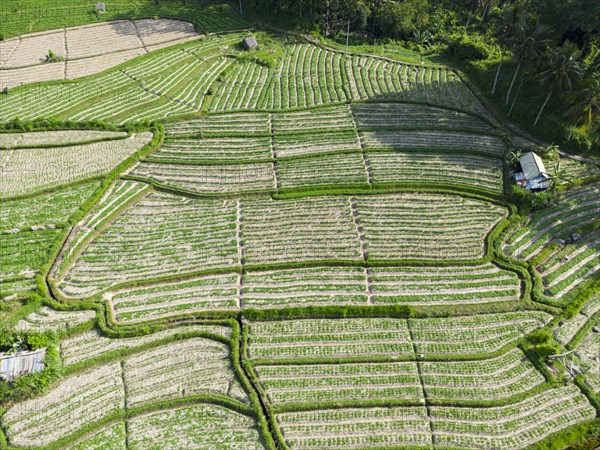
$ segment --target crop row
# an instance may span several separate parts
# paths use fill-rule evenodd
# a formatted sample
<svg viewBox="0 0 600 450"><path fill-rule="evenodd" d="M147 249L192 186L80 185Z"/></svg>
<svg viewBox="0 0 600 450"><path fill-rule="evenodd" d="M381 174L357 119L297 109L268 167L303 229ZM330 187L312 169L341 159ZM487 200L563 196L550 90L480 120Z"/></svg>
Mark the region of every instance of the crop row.
<svg viewBox="0 0 600 450"><path fill-rule="evenodd" d="M349 154L337 154L324 155L316 158L295 160L283 159L277 161L276 166L279 184L283 188L291 188L344 185L365 185L369 182L367 167L362 154L358 152Z"/></svg>
<svg viewBox="0 0 600 450"><path fill-rule="evenodd" d="M207 115L197 118L186 119L185 121L169 122L165 124L165 133L167 137L176 137L196 135L216 136L223 135L240 134L246 137L259 133L267 133L270 131L269 124L269 114L265 113L245 112L243 113Z"/></svg>
<svg viewBox="0 0 600 450"><path fill-rule="evenodd" d="M57 10L49 18L43 12L42 5L33 2L28 2L15 12L13 5L2 3L0 7L0 14L4 18L3 27L4 36L14 36L21 35L25 29L42 30L62 24L67 25L97 23L98 19L88 4L75 3ZM236 10L222 3L211 2L200 8L190 4L184 5L175 5L168 10L168 14L195 23L198 29L205 33L223 33L229 30L241 29L249 24L239 14ZM132 7L130 0L115 0L103 15L102 20L112 20L131 15ZM139 4L137 11L143 11L149 17L162 13L164 10L148 3ZM143 28L139 33L146 38ZM23 24L34 24L30 27ZM152 39L146 42L152 43Z"/></svg>
<svg viewBox="0 0 600 450"><path fill-rule="evenodd" d="M125 396L120 363L114 362L71 377L62 381L42 397L37 398L19 403L8 409L2 418L2 425L13 445L24 446L44 446L62 437L75 432L87 423L99 420L116 410L121 410L125 407L124 400Z"/></svg>
<svg viewBox="0 0 600 450"><path fill-rule="evenodd" d="M192 43L182 48L176 48L156 54L151 54L124 69L114 69L93 77L74 82L32 86L24 88L17 93L3 97L0 119L8 120L16 116L26 119L51 116L59 118L75 120L95 119L113 122L124 122L145 119L162 119L174 114L187 114L199 111L211 86L232 61L218 57L231 44L242 37L238 35L231 35L221 39L214 38L198 44ZM53 64L56 68L61 64Z"/></svg>
<svg viewBox="0 0 600 450"><path fill-rule="evenodd" d="M145 184L126 181L118 181L110 187L101 200L98 206L92 211L88 215L84 220L76 225L72 230L68 240L69 246L68 251L63 255L57 269L59 278L75 256L93 235L99 231L110 219L129 203L140 196L148 193L151 189ZM87 292L83 286L80 294Z"/></svg>
<svg viewBox="0 0 600 450"><path fill-rule="evenodd" d="M236 34L218 39L211 39L151 55L131 65L124 71L114 69L90 79L46 86L33 85L3 99L1 120L7 120L17 115L23 118L47 116L82 120L91 117L108 121L124 122L140 119L157 119L196 111L203 106L205 98L210 98L212 111L223 111L257 109L286 109L368 99L403 99L461 108L485 114L484 108L457 75L447 69L416 67L369 57L351 57L309 44L292 44L284 47L284 55L275 68L267 68L253 62L236 63L230 58L218 57L232 52L231 46L242 36ZM54 63L49 67L58 68L56 74L44 71L44 80L64 75L64 63ZM211 96L211 87L221 74L226 72L226 76L215 94ZM89 70L81 66L78 70Z"/></svg>
<svg viewBox="0 0 600 450"><path fill-rule="evenodd" d="M369 257L377 259L471 259L483 256L483 238L505 214L503 209L493 204L454 196L405 194L373 197L357 197L355 202L358 222L363 228Z"/></svg>
<svg viewBox="0 0 600 450"><path fill-rule="evenodd" d="M480 399L495 400L502 399L526 392L544 382L544 379L519 349L514 349L498 358L469 362L409 362L279 365L257 366L255 370L271 404L308 403L331 401L349 401L388 400L405 399L418 403L426 395L428 399L461 399L465 400Z"/></svg>
<svg viewBox="0 0 600 450"><path fill-rule="evenodd" d="M368 102L351 105L356 118L357 125L360 130L384 129L418 129L422 128L451 130L460 129L465 129L476 132L489 132L493 130L491 126L478 117L461 112L418 104L404 103L376 103Z"/></svg>
<svg viewBox="0 0 600 450"><path fill-rule="evenodd" d="M557 328L554 332L554 338L563 345L566 346L586 323L589 318L581 314L577 314L570 318L566 319L562 319Z"/></svg>
<svg viewBox="0 0 600 450"><path fill-rule="evenodd" d="M104 449L119 450L127 450L126 439L127 441L127 434L125 422L118 422L113 425L106 427L95 433L81 440L74 445L67 447L68 450L100 450Z"/></svg>
<svg viewBox="0 0 600 450"><path fill-rule="evenodd" d="M537 371L533 365L519 349L513 349L501 356L491 359L476 361L444 362L418 362L422 378L421 379L428 399L436 399L489 400L506 398L523 393L539 385L545 381L543 376Z"/></svg>
<svg viewBox="0 0 600 450"><path fill-rule="evenodd" d="M48 146L55 145L67 144L85 141L127 137L127 132L121 132L99 131L89 130L62 130L58 131L43 131L24 133L0 133L0 147L8 148L44 145Z"/></svg>
<svg viewBox="0 0 600 450"><path fill-rule="evenodd" d="M47 253L50 248L59 235L61 231L53 229L47 229L45 230L23 232L15 234L0 234L0 278L11 278L15 276L28 276L38 272L42 265L46 263Z"/></svg>
<svg viewBox="0 0 600 450"><path fill-rule="evenodd" d="M363 401L389 399L403 399L417 402L424 397L416 362L395 362L393 363L375 363L300 365L278 366L261 366L256 369L260 382L267 394L269 401L276 405L282 404L314 402Z"/></svg>
<svg viewBox="0 0 600 450"><path fill-rule="evenodd" d="M270 77L271 73L265 66L251 62L247 62L238 65L228 78L221 86L211 105L211 109L218 110L225 110L230 109L231 105L236 105L236 109L249 110L258 109L260 104L264 109L264 104L267 99L266 97L269 91L265 89L267 81Z"/></svg>
<svg viewBox="0 0 600 450"><path fill-rule="evenodd" d="M56 225L63 224L92 193L98 187L98 183L90 183L46 194L3 202L0 208L0 233L15 233L24 229L41 228L51 228Z"/></svg>
<svg viewBox="0 0 600 450"><path fill-rule="evenodd" d="M41 65L48 48L54 49L56 54L70 60L94 57L104 53L119 53L126 50L137 49L143 50L142 46L153 48L158 45L167 43L172 45L174 41L178 41L198 37L192 24L186 22L162 19L156 20L118 21L73 27L68 27L63 30L29 34L13 38L0 43L0 52L4 56L0 60L0 68L14 68Z"/></svg>
<svg viewBox="0 0 600 450"><path fill-rule="evenodd" d="M97 316L94 310L70 311L57 311L45 306L40 309L30 314L25 318L19 321L15 327L17 330L43 332L50 330L56 331L63 330L68 330L83 323L91 321Z"/></svg>
<svg viewBox="0 0 600 450"><path fill-rule="evenodd" d="M318 133L286 136L275 132L273 143L275 155L279 158L289 156L303 155L333 152L341 152L351 150L361 151L361 144L356 130L338 131L327 132L329 133ZM312 126L321 127L321 122L313 122Z"/></svg>
<svg viewBox="0 0 600 450"><path fill-rule="evenodd" d="M198 135L215 137L236 135L263 134L273 132L275 136L286 133L298 134L319 131L340 132L358 129L362 131L385 130L408 130L425 128L435 130L455 131L464 130L476 133L490 133L493 129L487 123L475 116L452 110L411 103L370 102L364 103L355 103L350 107L346 105L330 106L294 111L269 113L265 112L247 112L208 114L202 117L167 123L165 127L167 136L183 136ZM489 140L491 144L496 140ZM499 144L494 144L494 148Z"/></svg>
<svg viewBox="0 0 600 450"><path fill-rule="evenodd" d="M361 260L366 256L376 259L469 259L482 257L484 236L504 214L502 208L481 201L464 199L456 196L401 194L361 197L327 196L282 200L261 197L239 200L193 200L162 193L152 193L139 201L117 219L88 245L65 278L62 287L65 293L79 295L120 282L156 276L239 265L242 257L247 264L279 263L320 260ZM82 230L94 228L83 224ZM368 255L364 253L363 243L368 250Z"/></svg>
<svg viewBox="0 0 600 450"><path fill-rule="evenodd" d="M448 318L414 319L347 319L343 321L328 319L317 319L289 320L277 322L254 322L250 323L249 346L249 358L275 361L280 360L306 358L317 359L337 357L371 357L395 355L414 355L415 351L426 356L492 353L548 322L552 318L548 314L539 312L516 312Z"/></svg>
<svg viewBox="0 0 600 450"><path fill-rule="evenodd" d="M431 431L425 407L391 407L389 408L349 408L277 414L276 421L290 450L319 449L331 449L338 448L343 449L364 448L422 446L430 449L432 445Z"/></svg>
<svg viewBox="0 0 600 450"><path fill-rule="evenodd" d="M439 268L435 267L421 268L371 268L368 276L370 289L372 293L371 301L375 304L405 303L410 304L432 304L475 303L491 301L516 300L519 295L519 282L516 274L498 268L490 263L483 266L463 267L457 268L449 267Z"/></svg>
<svg viewBox="0 0 600 450"><path fill-rule="evenodd" d="M524 448L550 434L579 422L593 419L596 415L595 410L575 385L548 390L520 402L506 406L490 408L466 408L430 407L433 432L438 445L471 448L490 448L505 449Z"/></svg>
<svg viewBox="0 0 600 450"><path fill-rule="evenodd" d="M85 109L87 103L111 97L110 101L116 102L120 97L123 101L129 97L136 83L120 71L110 71L96 76L88 80L68 83L57 83L41 86L32 85L8 96L3 96L0 100L0 119L6 121L17 116L23 119L31 119L43 117L64 117L69 115L69 111Z"/></svg>
<svg viewBox="0 0 600 450"><path fill-rule="evenodd" d="M139 449L155 448L158 441L161 449L175 450L185 448L206 448L240 450L264 450L256 420L218 405L201 404L187 407L156 412L146 415L136 417L128 421L128 448Z"/></svg>
<svg viewBox="0 0 600 450"><path fill-rule="evenodd" d="M354 100L375 98L380 99L391 98L425 102L436 105L452 106L471 111L476 111L487 115L487 113L475 96L454 72L446 68L440 67L434 68L406 65L401 63L354 55L346 60L349 88Z"/></svg>
<svg viewBox="0 0 600 450"><path fill-rule="evenodd" d="M200 333L210 333L227 338L231 338L231 328L219 325L190 325L188 326L171 328L151 334L138 337L134 337L115 339L104 336L96 329L94 329L73 335L61 341L60 346L60 351L61 357L65 366L76 364L88 360L100 357L109 353L137 347L143 346L152 342L172 337L179 334Z"/></svg>
<svg viewBox="0 0 600 450"><path fill-rule="evenodd" d="M373 183L394 183L421 184L426 186L447 185L455 186L459 189L463 188L481 190L497 194L502 193L502 162L498 160L486 157L461 154L435 153L416 153L409 152L367 152Z"/></svg>
<svg viewBox="0 0 600 450"><path fill-rule="evenodd" d="M347 197L341 196L322 196L280 201L266 197L249 199L242 202L242 234L245 253L245 261L249 264L280 263L289 261L351 259L357 260L361 258L360 245Z"/></svg>
<svg viewBox="0 0 600 450"><path fill-rule="evenodd" d="M249 109L286 109L331 103L344 102L350 98L344 87L344 58L340 53L324 50L310 44L293 44L284 47L284 56L273 70L259 68L253 70L251 66L258 64L248 63L242 64L229 74L220 87L216 100L212 105L211 110L218 111ZM254 97L250 103L242 96L229 94L239 91L253 92Z"/></svg>
<svg viewBox="0 0 600 450"><path fill-rule="evenodd" d="M213 275L174 284L169 284L137 289L108 295L118 321L133 321L166 316L190 312L215 309L230 309L239 307L239 274L227 274L225 275Z"/></svg>
<svg viewBox="0 0 600 450"><path fill-rule="evenodd" d="M52 193L3 202L0 211L0 292L9 293L15 292L30 291L35 288L34 276L46 262L47 253L60 233L61 229L69 218L97 187L97 183L89 183L77 187Z"/></svg>
<svg viewBox="0 0 600 450"><path fill-rule="evenodd" d="M12 277L4 279L0 279L0 297L10 297L16 293L29 293L35 291L36 287L35 274L32 272L16 277Z"/></svg>
<svg viewBox="0 0 600 450"><path fill-rule="evenodd" d="M351 130L355 129L355 124L350 107L346 105L337 106L280 113L273 114L273 131L275 134L280 133L309 133L313 130L317 129L323 131L327 130L333 132L343 130Z"/></svg>
<svg viewBox="0 0 600 450"><path fill-rule="evenodd" d="M597 294L587 301L583 307L582 307L580 312L587 317L590 317L597 312L600 311L600 294Z"/></svg>
<svg viewBox="0 0 600 450"><path fill-rule="evenodd" d="M370 57L350 56L334 51L320 48L310 44L291 44L284 47L284 56L274 69L268 69L253 63L243 63L230 73L221 86L211 109L215 111L224 111L254 109L286 109L365 99L394 99L427 102L432 104L452 106L486 114L484 109L474 95L454 73L446 69L409 66L401 63ZM243 94L250 91L251 96Z"/></svg>
<svg viewBox="0 0 600 450"><path fill-rule="evenodd" d="M382 148L405 149L451 149L459 151L474 152L482 152L491 156L500 157L504 154L506 148L502 140L498 137L468 133L430 130L415 131L384 130L386 131L367 131L361 134L365 148L370 149Z"/></svg>
<svg viewBox="0 0 600 450"><path fill-rule="evenodd" d="M100 420L113 412L168 399L174 399L201 393L205 394L240 395L245 402L248 398L237 382L231 366L228 346L208 339L193 338L160 346L126 358L121 362L114 362L94 368L62 380L47 393L41 397L19 403L11 407L2 418L2 422L12 443L20 446L35 445L46 445L58 439L73 433L85 425ZM237 390L231 387L237 383Z"/></svg>
<svg viewBox="0 0 600 450"><path fill-rule="evenodd" d="M484 266L465 267L423 268L418 267L388 268L373 267L369 269L346 267L326 268L306 268L299 272L295 270L281 270L261 272L250 271L241 278L239 274L209 275L175 283L120 291L107 294L118 321L128 322L198 311L247 308L261 308L293 306L366 304L389 304L396 303L422 305L442 304L478 303L516 300L519 296L519 282L515 274L488 264Z"/></svg>
<svg viewBox="0 0 600 450"><path fill-rule="evenodd" d="M546 291L546 294L557 298L561 298L575 288L583 281L592 276L600 270L600 233L595 232L583 243L579 242L573 245L567 246L563 249L554 253L541 264L538 269L541 273Z"/></svg>
<svg viewBox="0 0 600 450"><path fill-rule="evenodd" d="M598 395L600 395L600 360L598 356L598 350L600 347L600 333L590 332L581 342L576 349L576 354L581 361L582 368L586 371L585 380L586 384Z"/></svg>
<svg viewBox="0 0 600 450"><path fill-rule="evenodd" d="M33 192L40 189L52 187L107 173L132 154L139 150L150 141L153 133L146 132L135 135L128 139L93 143L66 147L20 149L1 152L7 154L0 168L1 173L0 182L0 197L4 197Z"/></svg>
<svg viewBox="0 0 600 450"><path fill-rule="evenodd" d="M510 236L504 250L509 254L522 259L529 260L534 257L554 238L566 238L575 230L597 220L600 209L600 188L593 184L583 186L566 191L559 199L558 205L535 213L530 217L528 225L518 229Z"/></svg>
<svg viewBox="0 0 600 450"><path fill-rule="evenodd" d="M273 191L276 187L275 174L272 163L251 163L239 165L203 165L169 164L148 161L138 164L131 175L144 177L177 188L203 193L239 193L261 191Z"/></svg>
<svg viewBox="0 0 600 450"><path fill-rule="evenodd" d="M335 409L277 414L276 418L287 444L293 450L311 449L356 448L412 445L429 447L434 443L444 447L509 449L523 448L575 423L595 418L595 410L574 385L549 390L518 403L507 406L487 408L473 408L431 407L428 412L424 407L397 407L385 408Z"/></svg>
<svg viewBox="0 0 600 450"><path fill-rule="evenodd" d="M228 345L200 338L193 338L163 346L126 358L123 364L123 378L127 392L126 401L126 407L133 407L158 401L203 393L209 393L226 395L235 379L231 365Z"/></svg>
<svg viewBox="0 0 600 450"><path fill-rule="evenodd" d="M117 219L87 246L73 268L67 273L62 286L66 293L77 295L84 290L88 292L93 289L129 280L181 273L205 268L239 265L238 245L235 236L237 214L235 200L195 200L156 192L145 197Z"/></svg>
<svg viewBox="0 0 600 450"><path fill-rule="evenodd" d="M262 157L271 158L269 147L264 147L262 141L247 143L240 148L230 149L230 145L238 144L234 140L213 152L219 141L203 140L188 147L179 143L169 144L165 151L160 151L152 158L139 164L132 174L174 187L201 193L252 193L258 191L272 191L279 187L283 189L320 186L353 185L368 186L368 182L387 184L417 184L429 186L454 186L459 189L483 190L497 195L502 192L502 163L499 159L462 154L449 154L444 152L380 151L369 152L363 156L356 138L349 135L328 135L318 134L305 141L297 136L292 139L275 139L273 154L278 157L272 162L250 162L256 151ZM250 161L243 164L219 164L202 160L216 157L224 160L240 158ZM319 152L327 153L303 158L282 158L281 156L299 155ZM344 152L332 155L333 151Z"/></svg>
<svg viewBox="0 0 600 450"><path fill-rule="evenodd" d="M272 158L269 138L240 137L233 137L229 138L207 139L167 139L161 148L146 160L152 162L159 162L162 160L195 162L220 160L224 162L234 160L251 162L256 159L268 159Z"/></svg>

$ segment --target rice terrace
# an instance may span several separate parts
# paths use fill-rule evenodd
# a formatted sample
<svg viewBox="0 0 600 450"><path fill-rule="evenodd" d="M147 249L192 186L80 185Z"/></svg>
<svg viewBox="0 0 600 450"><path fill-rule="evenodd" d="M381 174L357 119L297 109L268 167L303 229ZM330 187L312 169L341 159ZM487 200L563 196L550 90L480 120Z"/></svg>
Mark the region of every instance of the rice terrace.
<svg viewBox="0 0 600 450"><path fill-rule="evenodd" d="M393 19L387 12L415 1L282 0L275 9L271 0L214 1L190 0L0 0L0 449L236 449L240 450L377 449L600 449L600 151L591 139L600 126L592 103L577 129L592 142L587 152L544 132L555 127L565 73L557 71L545 90L530 88L542 78L511 43L498 54L489 79L477 77L470 63L435 53L436 37L416 48L417 30L404 39L385 37L380 24ZM461 27L456 42L486 35L516 2L426 0L430 27L436 14L452 14ZM593 76L600 74L600 57L582 56Z"/></svg>

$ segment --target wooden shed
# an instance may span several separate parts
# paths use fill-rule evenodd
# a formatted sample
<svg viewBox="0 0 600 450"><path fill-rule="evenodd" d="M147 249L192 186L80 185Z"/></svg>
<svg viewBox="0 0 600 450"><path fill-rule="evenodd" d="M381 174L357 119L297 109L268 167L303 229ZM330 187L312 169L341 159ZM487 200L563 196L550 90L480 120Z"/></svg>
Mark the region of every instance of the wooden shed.
<svg viewBox="0 0 600 450"><path fill-rule="evenodd" d="M519 160L521 171L514 174L515 182L520 186L528 190L542 190L548 188L548 181L550 177L546 171L543 161L535 152L529 152L522 155Z"/></svg>

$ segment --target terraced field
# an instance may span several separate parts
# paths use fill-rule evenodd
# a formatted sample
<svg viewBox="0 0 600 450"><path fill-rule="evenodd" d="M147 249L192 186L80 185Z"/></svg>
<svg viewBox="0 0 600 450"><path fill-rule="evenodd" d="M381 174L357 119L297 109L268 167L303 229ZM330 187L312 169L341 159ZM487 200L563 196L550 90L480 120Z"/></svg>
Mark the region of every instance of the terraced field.
<svg viewBox="0 0 600 450"><path fill-rule="evenodd" d="M595 165L562 158L577 185L560 184L552 204L531 214L511 204L508 154L539 147L500 123L455 70L426 62L420 65L333 49L295 35L282 36L255 29L226 3L114 1L103 16L74 5L69 15L58 7L59 30L42 17L32 22L28 7L5 21L7 39L0 42L0 77L9 90L0 101L0 353L17 346L46 349L45 370L11 383L0 380L0 447L12 449L356 449L560 449L597 435L600 394L599 356L600 190ZM243 50L240 41L249 34L259 39L256 55ZM48 45L66 61L42 63ZM34 33L17 36L18 20L28 20ZM555 363L545 360L549 354L563 354ZM0 19L8 15L0 2Z"/></svg>
<svg viewBox="0 0 600 450"><path fill-rule="evenodd" d="M568 190L559 197L557 204L546 210L535 213L526 221L514 226L510 229L503 247L505 253L522 260L534 263L536 277L545 301L552 304L564 305L573 301L580 295L581 286L594 280L600 272L600 258L598 226L598 212L600 212L600 191L596 182Z"/></svg>
<svg viewBox="0 0 600 450"><path fill-rule="evenodd" d="M0 52L8 56L0 60L0 89L11 88L24 84L61 79L75 79L95 74L111 68L150 51L196 39L198 35L190 23L165 19L155 20L122 21L68 28L63 31L42 32L9 39L0 43ZM63 60L50 63L52 69L48 70L48 63L44 60L49 47Z"/></svg>

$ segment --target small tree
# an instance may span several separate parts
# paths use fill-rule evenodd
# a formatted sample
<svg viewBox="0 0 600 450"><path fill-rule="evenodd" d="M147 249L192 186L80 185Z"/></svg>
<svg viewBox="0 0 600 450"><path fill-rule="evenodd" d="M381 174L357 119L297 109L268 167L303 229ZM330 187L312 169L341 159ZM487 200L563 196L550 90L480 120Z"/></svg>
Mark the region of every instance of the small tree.
<svg viewBox="0 0 600 450"><path fill-rule="evenodd" d="M577 86L575 90L566 95L572 103L572 106L567 110L566 114L573 125L580 126L581 131L586 132L600 116L600 80L592 75L588 75L584 79L581 84Z"/></svg>
<svg viewBox="0 0 600 450"><path fill-rule="evenodd" d="M560 161L557 161L553 167L553 171L549 179L549 186L551 191L555 192L558 186L565 183L571 183L572 181L568 176L566 171L561 165Z"/></svg>
<svg viewBox="0 0 600 450"><path fill-rule="evenodd" d="M508 164L512 166L516 165L519 161L522 155L522 150L518 149L511 151L508 155L507 160Z"/></svg>
<svg viewBox="0 0 600 450"><path fill-rule="evenodd" d="M53 50L49 49L47 54L45 58L46 58L46 62L55 62L64 61L64 57L57 55Z"/></svg>

